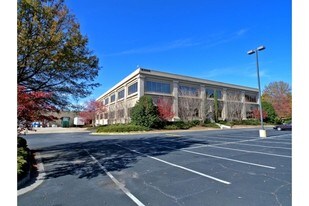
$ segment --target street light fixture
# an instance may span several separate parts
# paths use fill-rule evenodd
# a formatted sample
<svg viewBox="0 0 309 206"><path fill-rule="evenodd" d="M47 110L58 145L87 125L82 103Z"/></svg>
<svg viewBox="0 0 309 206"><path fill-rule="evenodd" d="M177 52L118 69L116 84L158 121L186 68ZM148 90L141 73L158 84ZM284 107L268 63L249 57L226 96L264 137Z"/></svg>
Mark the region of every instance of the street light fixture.
<svg viewBox="0 0 309 206"><path fill-rule="evenodd" d="M266 137L266 130L264 128L263 121L262 108L261 97L262 99L261 95L260 82L259 67L258 56L258 52L264 50L265 48L266 47L262 45L255 49L248 51L247 54L250 55L255 53L256 55L256 59L257 73L258 81L259 97L259 102L260 114L261 128L260 133L260 137Z"/></svg>

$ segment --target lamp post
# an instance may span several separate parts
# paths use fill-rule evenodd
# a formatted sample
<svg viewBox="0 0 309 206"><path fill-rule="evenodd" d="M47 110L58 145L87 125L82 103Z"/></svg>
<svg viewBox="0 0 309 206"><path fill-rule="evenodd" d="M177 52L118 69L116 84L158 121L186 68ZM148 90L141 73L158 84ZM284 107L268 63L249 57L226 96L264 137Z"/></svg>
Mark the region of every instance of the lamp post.
<svg viewBox="0 0 309 206"><path fill-rule="evenodd" d="M261 94L260 82L259 69L258 52L264 50L265 48L266 47L262 45L255 49L248 51L247 54L250 55L255 53L256 55L256 62L257 72L258 82L259 96L259 100L260 116L261 128L260 133L260 137L266 137L266 130L264 129L263 120L262 106L261 99L261 97L262 99Z"/></svg>

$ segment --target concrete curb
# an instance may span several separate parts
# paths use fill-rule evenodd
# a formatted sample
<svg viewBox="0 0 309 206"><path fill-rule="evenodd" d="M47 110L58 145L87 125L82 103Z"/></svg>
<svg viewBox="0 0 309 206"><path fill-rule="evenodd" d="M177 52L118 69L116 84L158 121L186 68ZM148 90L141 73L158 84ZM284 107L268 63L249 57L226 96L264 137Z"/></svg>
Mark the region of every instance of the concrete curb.
<svg viewBox="0 0 309 206"><path fill-rule="evenodd" d="M35 153L35 156L34 154L37 164L38 174L39 174L34 183L27 186L18 190L17 193L18 196L26 193L30 191L31 191L37 187L41 184L43 183L45 177L45 173L43 164L42 162L40 153ZM29 179L24 184L28 183L31 179L30 176L30 172L29 175Z"/></svg>
<svg viewBox="0 0 309 206"><path fill-rule="evenodd" d="M233 128L230 126L222 125L224 124L214 123L220 127L220 129L225 129L223 128L229 129Z"/></svg>

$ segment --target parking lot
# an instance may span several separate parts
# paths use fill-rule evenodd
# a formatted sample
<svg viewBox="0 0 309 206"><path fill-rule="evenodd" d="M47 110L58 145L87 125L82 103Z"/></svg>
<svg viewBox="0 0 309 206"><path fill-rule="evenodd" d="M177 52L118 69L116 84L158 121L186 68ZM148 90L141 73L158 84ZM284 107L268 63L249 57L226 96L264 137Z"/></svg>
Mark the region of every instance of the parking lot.
<svg viewBox="0 0 309 206"><path fill-rule="evenodd" d="M259 138L258 129L237 129L229 130L205 131L131 135L125 136L92 136L86 133L66 134L50 134L50 138L55 135L51 141L45 134L45 146L39 144L40 135L28 135L29 145L33 145L41 155L45 170L45 182L38 188L18 197L19 205L29 205L35 201L37 205L194 205L253 205L291 205L291 152L291 131L285 131L267 130L268 137L264 139ZM44 199L40 196L44 194Z"/></svg>

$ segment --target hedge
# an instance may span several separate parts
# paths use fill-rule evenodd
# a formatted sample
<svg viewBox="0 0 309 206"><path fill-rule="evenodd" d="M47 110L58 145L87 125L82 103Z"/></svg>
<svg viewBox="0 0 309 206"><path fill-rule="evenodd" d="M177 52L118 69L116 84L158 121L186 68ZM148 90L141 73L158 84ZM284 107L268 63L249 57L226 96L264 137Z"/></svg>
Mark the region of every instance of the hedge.
<svg viewBox="0 0 309 206"><path fill-rule="evenodd" d="M97 129L97 133L116 133L125 132L142 131L149 131L150 129L146 127L130 124L116 124L114 125L102 126Z"/></svg>

